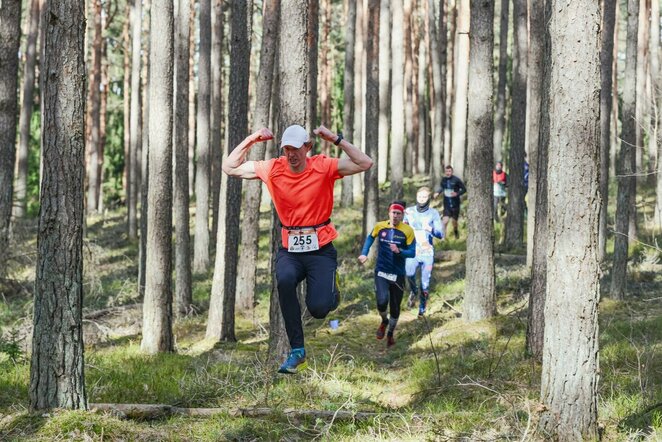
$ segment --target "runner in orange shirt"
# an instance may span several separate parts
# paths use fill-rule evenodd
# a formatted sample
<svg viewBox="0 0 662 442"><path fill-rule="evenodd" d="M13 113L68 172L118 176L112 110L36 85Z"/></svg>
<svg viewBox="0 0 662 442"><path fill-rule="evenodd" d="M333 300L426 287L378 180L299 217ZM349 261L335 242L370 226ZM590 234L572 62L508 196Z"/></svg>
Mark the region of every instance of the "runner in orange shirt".
<svg viewBox="0 0 662 442"><path fill-rule="evenodd" d="M332 243L338 234L330 218L333 207L333 189L335 180L367 170L372 166L372 159L339 134L335 134L322 125L313 131L317 136L340 147L348 156L341 158L330 158L323 155L306 156L314 144L309 135L302 126L292 125L284 131L280 144L283 151L282 156L266 161L246 161L249 150L256 143L274 139L270 129L263 128L250 135L232 151L223 163L223 171L230 176L245 179L259 179L266 183L282 225L282 247L278 253L276 261L276 276L282 315L292 351L279 369L280 373L295 373L307 367L300 307L296 292L297 285L305 279L307 283L306 305L310 313L316 318L323 318L338 306L338 289L336 283L337 253Z"/></svg>

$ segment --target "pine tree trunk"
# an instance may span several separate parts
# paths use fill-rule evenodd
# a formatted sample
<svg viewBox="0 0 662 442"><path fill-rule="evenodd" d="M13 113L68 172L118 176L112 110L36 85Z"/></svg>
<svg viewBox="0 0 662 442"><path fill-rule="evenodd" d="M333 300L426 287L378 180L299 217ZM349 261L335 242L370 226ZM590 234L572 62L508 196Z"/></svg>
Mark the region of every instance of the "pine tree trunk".
<svg viewBox="0 0 662 442"><path fill-rule="evenodd" d="M430 62L428 52L429 45L424 40L419 42L418 46L417 69L417 120L418 120L416 133L417 133L418 156L416 165L417 173L426 174L430 174L431 170L430 165L432 161L430 153L431 149L430 140L429 123L430 95L425 92L432 86L429 81ZM441 161L440 155L435 161Z"/></svg>
<svg viewBox="0 0 662 442"><path fill-rule="evenodd" d="M98 169L100 142L100 94L101 72L102 28L101 23L102 17L101 4L101 0L93 0L94 40L93 38L89 90L89 101L90 105L88 121L89 123L89 137L87 141L88 152L87 177L88 186L87 199L87 213L94 213L98 211L99 194L97 189L99 180Z"/></svg>
<svg viewBox="0 0 662 442"><path fill-rule="evenodd" d="M600 15L599 3L591 0L576 0L572 2L553 0L550 27L552 46L551 64L549 179L550 191L548 196L549 220L547 275L547 298L545 304L545 335L541 387L541 399L545 409L541 417L540 425L547 436L560 440L598 440L597 416L598 370L598 305L600 293L599 266L597 244L600 205L599 182L599 89L600 75L599 50Z"/></svg>
<svg viewBox="0 0 662 442"><path fill-rule="evenodd" d="M599 255L601 263L605 260L606 248L609 189L609 160L611 145L612 78L613 74L613 64L615 16L617 4L616 0L603 0L601 44L600 60L601 66L601 90L600 94L601 108L601 160L600 189L602 197L602 206L600 210L599 249Z"/></svg>
<svg viewBox="0 0 662 442"><path fill-rule="evenodd" d="M390 123L391 119L390 108L390 95L391 47L390 0L381 0L380 5L379 66L379 80L380 84L379 99L379 139L377 169L378 175L378 182L381 184L387 182L388 171L389 143ZM343 180L343 187L346 182L351 180Z"/></svg>
<svg viewBox="0 0 662 442"><path fill-rule="evenodd" d="M152 4L150 29L159 29L159 33L150 33L149 116L149 176L147 222L149 226L147 234L146 253L146 268L150 270L146 275L141 350L149 354L174 351L172 327L172 151L173 117L173 64L174 60L173 35L173 4L168 2Z"/></svg>
<svg viewBox="0 0 662 442"><path fill-rule="evenodd" d="M649 32L649 60L648 79L651 90L649 100L649 111L647 114L647 125L650 130L649 143L648 182L654 186L656 183L656 177L659 158L658 153L659 146L657 140L657 136L660 131L659 121L660 107L661 105L657 96L662 86L662 80L659 76L660 67L660 26L651 25ZM650 4L650 16L651 24L660 23L660 1L652 1Z"/></svg>
<svg viewBox="0 0 662 442"><path fill-rule="evenodd" d="M188 136L188 152L189 196L190 198L194 196L196 170L195 163L196 131L197 127L196 120L196 82L194 69L195 65L196 43L196 23L199 23L196 19L196 1L190 1L190 21L189 25L190 29L189 36L189 113Z"/></svg>
<svg viewBox="0 0 662 442"><path fill-rule="evenodd" d="M345 62L343 83L344 93L344 103L348 104L343 107L343 126L344 136L348 139L353 139L354 131L355 108L352 104L354 101L355 76L355 46L356 30L357 8L356 1L349 1L348 5L347 20L345 30ZM342 180L341 189L341 207L350 207L353 203L353 198L352 179Z"/></svg>
<svg viewBox="0 0 662 442"><path fill-rule="evenodd" d="M221 188L222 203L219 208L219 223L217 235L217 247L206 337L222 341L236 341L235 332L235 308L237 275L240 215L242 188L242 180L228 177L223 173ZM250 50L249 25L252 16L252 1L236 0L231 5L230 67L228 127L228 154L248 136L248 114L249 108L248 91Z"/></svg>
<svg viewBox="0 0 662 442"><path fill-rule="evenodd" d="M256 272L257 266L260 207L262 188L262 182L258 180L249 180L244 185L244 191L243 218L241 230L241 244L238 269L237 288L237 308L244 313L252 311L255 300ZM275 52L277 48L277 34L279 18L278 0L266 0L264 4L262 26L263 30L260 57L260 69L258 75L256 105L254 117L254 128L269 127L269 121L274 70ZM249 154L249 160L265 160L266 143L257 143L251 150Z"/></svg>
<svg viewBox="0 0 662 442"><path fill-rule="evenodd" d="M495 161L502 161L503 155L503 142L506 123L506 99L507 77L508 55L509 8L510 0L500 0L501 7L500 16L499 39L499 52L498 79L495 116L494 147L494 155Z"/></svg>
<svg viewBox="0 0 662 442"><path fill-rule="evenodd" d="M56 408L87 409L84 373L84 350L82 330L83 277L84 162L85 89L84 30L84 5L82 1L66 0L48 0L45 5L43 31L42 71L48 73L48 77L42 75L42 117L43 175L39 224L37 266L36 272L31 367L30 372L30 409L34 411Z"/></svg>
<svg viewBox="0 0 662 442"><path fill-rule="evenodd" d="M19 218L25 217L27 203L26 199L27 195L28 165L30 138L30 125L34 103L35 69L37 58L37 44L39 32L40 15L42 0L30 0L30 21L28 33L26 37L25 64L23 79L22 101L20 110L19 125L19 136L16 185L15 194L14 217ZM11 41L3 39L3 41Z"/></svg>
<svg viewBox="0 0 662 442"><path fill-rule="evenodd" d="M391 109L392 124L391 129L391 154L390 159L391 199L401 199L403 195L404 160L405 128L404 113L405 109L404 96L404 38L404 29L403 0L396 0L391 3L392 7L392 64Z"/></svg>
<svg viewBox="0 0 662 442"><path fill-rule="evenodd" d="M469 56L470 4L470 0L459 0L459 6L457 28L455 36L457 57L455 61L455 90L452 131L451 164L454 169L454 174L464 179L465 167L465 157L467 126L467 103L469 60Z"/></svg>
<svg viewBox="0 0 662 442"><path fill-rule="evenodd" d="M494 239L492 218L491 177L493 158L493 132L494 128L492 107L493 93L492 79L494 38L493 33L494 3L480 0L471 0L471 36L469 80L473 86L469 89L468 104L468 134L467 181L471 183L468 189L468 197L471 202L467 210L467 230L466 283L464 305L464 319L470 322L490 318L496 314L496 286L493 244Z"/></svg>
<svg viewBox="0 0 662 442"><path fill-rule="evenodd" d="M223 114L223 100L222 55L224 26L222 0L212 0L212 11L211 26L212 30L211 57L211 77L212 81L211 94L210 146L211 156L211 182L212 228L211 232L217 232L219 221L219 200L221 188L221 169L223 148L222 125L224 121Z"/></svg>
<svg viewBox="0 0 662 442"><path fill-rule="evenodd" d="M142 132L141 109L141 51L142 43L141 39L142 23L142 5L140 0L134 0L131 15L132 47L131 75L130 134L130 158L129 163L131 168L129 174L129 201L128 212L129 238L134 240L137 236L137 212L140 183L139 178L140 172L138 168L139 158L138 154L142 148L141 144L143 136Z"/></svg>
<svg viewBox="0 0 662 442"><path fill-rule="evenodd" d="M427 0L428 13L425 14L430 36L430 58L432 69L433 84L431 88L433 97L433 106L432 113L433 117L432 132L432 150L430 170L431 179L429 183L433 186L437 186L441 181L443 174L443 166L442 162L444 135L445 85L443 77L445 69L442 69L442 65L445 64L445 60L441 60L442 53L446 48L440 48L440 36L441 32L446 32L436 28L434 20L434 5L433 0ZM443 0L441 5L446 5ZM439 13L443 15L445 11Z"/></svg>
<svg viewBox="0 0 662 442"><path fill-rule="evenodd" d="M518 249L523 246L524 216L524 187L523 183L524 167L526 115L527 63L528 34L527 29L527 5L526 0L513 0L513 40L512 97L510 127L511 140L509 153L508 178L507 218L505 225L505 235L504 242L507 248Z"/></svg>
<svg viewBox="0 0 662 442"><path fill-rule="evenodd" d="M122 94L123 116L123 137L124 159L124 167L122 181L122 186L125 196L125 203L127 210L127 234L129 234L129 226L128 211L131 204L131 198L129 184L131 172L131 161L130 116L131 77L131 43L131 13L133 6L131 2L127 1L122 31L123 53L123 79Z"/></svg>
<svg viewBox="0 0 662 442"><path fill-rule="evenodd" d="M529 169L528 195L525 191L525 202L527 217L526 225L527 229L527 267L532 267L534 251L533 247L536 218L537 178L539 172L537 159L540 142L540 129L542 89L545 26L544 15L544 1L530 3L529 14L529 37L527 82L528 94L526 122L527 126L527 138Z"/></svg>
<svg viewBox="0 0 662 442"><path fill-rule="evenodd" d="M149 146L150 140L149 136L150 94L150 39L148 39L143 50L143 82L141 85L143 90L142 99L142 136L141 149L138 154L141 160L140 167L141 176L140 185L141 203L140 226L139 263L139 293L141 297L144 297L146 283L146 249L148 229L148 201L149 179ZM148 34L150 30L151 23L150 16L151 0L146 0L144 6L144 31ZM138 170L137 164L133 170Z"/></svg>
<svg viewBox="0 0 662 442"><path fill-rule="evenodd" d="M188 0L175 0L175 36L174 55L175 59L174 114L174 181L173 191L174 205L173 209L175 230L175 301L174 305L175 315L180 318L190 313L192 304L192 277L190 247L189 211L188 155L189 65L189 41L190 9Z"/></svg>
<svg viewBox="0 0 662 442"><path fill-rule="evenodd" d="M444 149L443 160L445 165L451 165L452 121L452 108L455 98L455 77L456 71L455 67L456 51L456 42L455 35L457 27L457 0L449 0L449 30L448 35L451 38L446 41L448 60L445 64L447 70L446 95L445 108L447 112L445 116L444 129ZM440 47L442 45L441 39L445 36L440 32Z"/></svg>
<svg viewBox="0 0 662 442"><path fill-rule="evenodd" d="M551 16L551 0L546 0L541 6L543 18L543 47L541 81L541 105L536 166L536 193L535 206L529 209L535 211L535 226L529 226L534 229L533 242L533 252L531 271L531 290L529 299L526 341L526 352L537 360L541 360L543 351L545 320L544 314L546 295L547 269L548 217L547 209L548 199L548 164L550 133L550 116L548 111L550 104L551 48L551 39L547 25ZM538 15L538 11L531 16Z"/></svg>
<svg viewBox="0 0 662 442"><path fill-rule="evenodd" d="M655 107L656 111L655 118L656 136L655 141L657 149L656 162L657 173L654 175L656 192L656 202L653 217L653 224L657 231L662 231L662 60L660 60L660 28L653 26L651 34L651 40L658 43L651 46L651 72L654 79L653 83L655 92ZM659 2L653 2L651 14L653 23L659 23L660 19L660 8Z"/></svg>
<svg viewBox="0 0 662 442"><path fill-rule="evenodd" d="M367 4L367 0L357 0L357 13L355 34L354 95L354 130L353 134L354 138L358 143L356 145L363 149L365 137L364 123L365 119L365 104L364 100L365 96L365 55ZM362 189L363 180L358 173L348 178L352 181L351 186L354 202L363 196Z"/></svg>
<svg viewBox="0 0 662 442"><path fill-rule="evenodd" d="M635 118L636 108L636 75L637 53L637 34L639 1L629 0L628 5L626 57L625 73L623 85L621 142L619 158L617 165L617 183L618 183L613 267L611 277L611 296L617 299L623 299L626 292L626 280L627 270L629 234L629 222L631 214L631 203L630 194L634 192L636 180L634 176L635 170L636 122Z"/></svg>
<svg viewBox="0 0 662 442"><path fill-rule="evenodd" d="M318 100L318 52L319 30L319 0L307 0L308 17L307 22L308 29L307 40L308 61L309 65L308 72L308 82L307 86L308 94L308 99L306 105L306 125L303 126L310 132L316 127L316 122L318 118L317 106Z"/></svg>
<svg viewBox="0 0 662 442"><path fill-rule="evenodd" d="M369 0L368 9L367 45L366 50L367 61L366 68L366 111L366 137L365 150L367 155L377 162L379 133L379 48L380 14L380 0ZM365 172L364 183L365 192L363 210L363 231L364 235L368 234L370 226L374 226L377 221L379 206L378 170L371 168Z"/></svg>
<svg viewBox="0 0 662 442"><path fill-rule="evenodd" d="M404 95L404 111L405 133L405 143L403 147L404 152L404 173L407 177L412 175L412 163L415 139L414 135L413 86L413 56L412 51L413 47L412 38L412 25L411 21L412 9L412 0L404 0L403 15L404 20L403 25L403 32L404 38L403 43L404 61L405 59L403 83Z"/></svg>
<svg viewBox="0 0 662 442"><path fill-rule="evenodd" d="M4 258L9 249L8 245L13 201L13 185L16 149L16 135L17 125L16 116L18 112L18 67L19 63L18 50L20 43L20 30L21 0L3 0L0 10L0 61L0 264L3 268L0 272L4 274Z"/></svg>
<svg viewBox="0 0 662 442"><path fill-rule="evenodd" d="M199 0L199 37L198 83L197 132L196 169L195 188L195 198L196 202L193 271L197 273L206 272L209 266L209 199L211 162L210 153L210 110L211 76L210 60L211 54L211 0Z"/></svg>

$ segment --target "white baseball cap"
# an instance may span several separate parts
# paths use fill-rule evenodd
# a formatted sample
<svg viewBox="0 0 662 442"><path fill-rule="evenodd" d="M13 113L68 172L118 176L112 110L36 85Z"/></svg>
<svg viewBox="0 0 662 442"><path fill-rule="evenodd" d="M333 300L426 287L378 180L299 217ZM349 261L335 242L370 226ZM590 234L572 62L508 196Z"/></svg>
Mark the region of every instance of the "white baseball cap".
<svg viewBox="0 0 662 442"><path fill-rule="evenodd" d="M280 147L290 146L296 148L300 148L309 141L309 135L305 128L299 125L290 125L284 132L281 141Z"/></svg>

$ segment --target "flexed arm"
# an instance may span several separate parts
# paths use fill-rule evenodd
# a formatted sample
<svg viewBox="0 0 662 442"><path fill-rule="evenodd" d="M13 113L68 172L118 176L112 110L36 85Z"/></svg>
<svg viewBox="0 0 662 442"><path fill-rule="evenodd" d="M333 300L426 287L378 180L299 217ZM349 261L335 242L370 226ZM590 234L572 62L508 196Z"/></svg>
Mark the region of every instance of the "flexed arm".
<svg viewBox="0 0 662 442"><path fill-rule="evenodd" d="M367 155L347 140L343 138L338 145L347 155L347 158L343 157L338 160L338 170L341 176L348 176L368 170L373 165L373 160ZM333 143L337 140L338 136L322 125L313 131L313 132L326 141Z"/></svg>
<svg viewBox="0 0 662 442"><path fill-rule="evenodd" d="M246 161L246 158L251 148L255 143L262 142L273 139L273 134L268 128L263 128L246 137L238 146L237 145L223 162L222 166L222 170L229 176L245 179L256 179L257 176L255 172L254 161Z"/></svg>

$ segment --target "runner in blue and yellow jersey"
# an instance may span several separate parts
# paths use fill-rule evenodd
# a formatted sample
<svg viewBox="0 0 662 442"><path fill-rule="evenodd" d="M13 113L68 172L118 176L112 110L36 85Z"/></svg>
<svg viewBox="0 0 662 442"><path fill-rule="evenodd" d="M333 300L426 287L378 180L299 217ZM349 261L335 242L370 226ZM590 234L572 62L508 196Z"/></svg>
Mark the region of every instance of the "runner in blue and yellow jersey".
<svg viewBox="0 0 662 442"><path fill-rule="evenodd" d="M411 293L408 302L408 307L413 307L418 293L419 297L419 317L424 315L429 297L429 289L434 260L433 238L443 239L444 235L443 226L439 212L430 206L431 196L431 189L423 186L416 193L417 205L406 209L403 221L414 229L416 240L416 257L406 259L406 272ZM416 273L419 266L421 270L421 279L420 294L418 290L416 280Z"/></svg>
<svg viewBox="0 0 662 442"><path fill-rule="evenodd" d="M389 208L389 220L378 222L366 239L361 254L358 259L361 264L366 263L369 250L376 239L378 243L378 252L375 271L375 281L377 308L381 318L381 322L376 334L377 339L383 339L387 333L387 346L390 347L395 344L394 332L400 313L400 306L403 296L405 281L405 259L415 257L416 243L414 231L410 226L402 222L405 209L405 203L401 201L394 201ZM387 307L389 308L390 318L387 313Z"/></svg>

